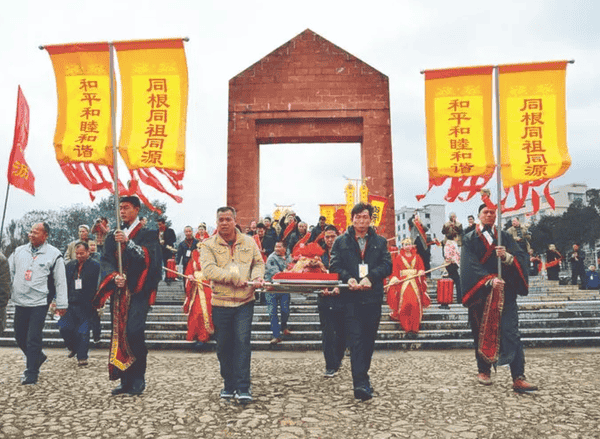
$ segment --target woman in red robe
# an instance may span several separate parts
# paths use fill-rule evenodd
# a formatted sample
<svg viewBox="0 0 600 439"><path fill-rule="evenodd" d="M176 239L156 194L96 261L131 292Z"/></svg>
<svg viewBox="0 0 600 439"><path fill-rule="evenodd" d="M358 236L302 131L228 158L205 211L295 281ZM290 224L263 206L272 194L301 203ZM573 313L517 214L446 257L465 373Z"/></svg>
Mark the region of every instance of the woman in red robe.
<svg viewBox="0 0 600 439"><path fill-rule="evenodd" d="M390 317L395 320L399 321L402 327L410 337L416 336L419 331L424 308L428 307L431 302L427 292L427 286L424 274L424 265L422 260L409 238L402 241L402 248L394 259L392 277L387 297L388 304L392 310ZM402 280L416 275L420 275L404 282Z"/></svg>
<svg viewBox="0 0 600 439"><path fill-rule="evenodd" d="M196 348L201 348L210 338L214 331L212 319L212 312L211 301L212 291L207 281L203 279L200 263L200 254L198 248L192 252L192 256L186 268L185 273L188 278L186 280L186 298L183 309L184 313L188 314L188 328L186 340L196 342Z"/></svg>

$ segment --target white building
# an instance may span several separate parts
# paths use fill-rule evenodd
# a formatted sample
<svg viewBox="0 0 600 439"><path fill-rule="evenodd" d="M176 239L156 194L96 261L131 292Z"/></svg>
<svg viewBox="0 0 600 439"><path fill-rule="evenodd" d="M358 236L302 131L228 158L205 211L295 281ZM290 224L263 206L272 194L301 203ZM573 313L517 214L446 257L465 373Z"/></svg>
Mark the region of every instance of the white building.
<svg viewBox="0 0 600 439"><path fill-rule="evenodd" d="M404 206L395 211L396 223L396 238L397 246L400 247L400 242L405 238L410 236L408 221L415 212L418 212L422 222L428 229L431 240L438 238L441 242L443 238L441 231L444 224L447 220L445 212L445 205L441 204L430 204L420 208L416 208ZM442 265L444 261L442 255L441 248L432 244L431 251L431 267Z"/></svg>

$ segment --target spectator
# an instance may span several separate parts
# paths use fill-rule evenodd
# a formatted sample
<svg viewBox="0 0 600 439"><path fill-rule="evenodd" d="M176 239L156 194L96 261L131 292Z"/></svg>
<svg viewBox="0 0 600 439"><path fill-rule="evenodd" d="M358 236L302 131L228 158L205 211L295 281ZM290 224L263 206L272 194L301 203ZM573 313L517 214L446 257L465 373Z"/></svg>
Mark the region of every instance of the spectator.
<svg viewBox="0 0 600 439"><path fill-rule="evenodd" d="M246 235L247 233L249 236L253 236L257 234L257 221L253 220L247 229Z"/></svg>
<svg viewBox="0 0 600 439"><path fill-rule="evenodd" d="M457 217L455 212L451 212L449 216L449 220L444 224L442 229L442 233L445 237L445 240L452 239L450 240L455 240L458 246L462 245L463 228L461 223L457 221Z"/></svg>
<svg viewBox="0 0 600 439"><path fill-rule="evenodd" d="M88 242L90 238L89 237L89 227L86 225L80 225L78 228L78 233L79 239L73 241L69 244L65 253L64 258L65 263L76 258L75 253L75 245L80 242Z"/></svg>
<svg viewBox="0 0 600 439"><path fill-rule="evenodd" d="M476 225L475 220L473 215L468 215L468 225L466 229L464 230L464 234L462 235L465 235L469 233L474 230L475 230Z"/></svg>
<svg viewBox="0 0 600 439"><path fill-rule="evenodd" d="M267 216L262 222L264 224L265 228L265 235L271 238L273 243L273 248L279 234L278 233L272 224L272 222L271 218Z"/></svg>
<svg viewBox="0 0 600 439"><path fill-rule="evenodd" d="M314 227L313 228L310 233L311 233L308 243L314 242L318 242L323 239L324 232L326 224L326 217L324 216L320 216L318 222L318 224Z"/></svg>
<svg viewBox="0 0 600 439"><path fill-rule="evenodd" d="M591 290L599 290L600 288L600 277L594 265L589 265L589 269L586 273L586 289Z"/></svg>
<svg viewBox="0 0 600 439"><path fill-rule="evenodd" d="M548 249L546 252L546 263L545 267L547 272L548 280L559 280L560 264L562 260L562 256L556 249L555 244L550 244Z"/></svg>
<svg viewBox="0 0 600 439"><path fill-rule="evenodd" d="M290 313L290 293L267 293L265 294L270 321L270 326L272 333L272 337L271 344L279 344L282 340L282 335L289 335L291 333L287 327L287 323ZM291 259L290 257L286 258L286 251L281 240L275 244L274 252L268 258L265 267L265 281L271 282L274 275L285 270ZM281 320L279 320L278 313L278 306L281 313Z"/></svg>
<svg viewBox="0 0 600 439"><path fill-rule="evenodd" d="M306 243L310 236L307 231L308 227L306 223L302 221L300 221L297 226L297 230L292 233L289 239L287 247L287 254L290 255L296 250L296 247Z"/></svg>
<svg viewBox="0 0 600 439"><path fill-rule="evenodd" d="M200 223L197 229L197 231L195 235L195 239L199 242L203 242L205 240L209 238L209 236L207 232L206 223L202 222L203 223Z"/></svg>
<svg viewBox="0 0 600 439"><path fill-rule="evenodd" d="M92 228L91 233L95 235L97 246L97 251L101 253L103 248L105 237L110 232L108 220L105 216L97 219L93 227Z"/></svg>
<svg viewBox="0 0 600 439"><path fill-rule="evenodd" d="M573 244L573 250L570 254L569 260L571 264L571 268L572 276L571 281L572 285L577 285L578 277L581 279L580 289L585 289L586 283L585 272L584 268L585 260L585 256L584 252L580 249L578 244Z"/></svg>
<svg viewBox="0 0 600 439"><path fill-rule="evenodd" d="M531 240L531 236L528 232L527 228L521 225L518 218L514 218L512 221L512 225L507 231L513 238L526 254L529 253L530 246L529 241L530 238Z"/></svg>
<svg viewBox="0 0 600 439"><path fill-rule="evenodd" d="M159 218L157 221L159 229L158 230L158 239L161 247L162 257L162 266L165 267L167 266L167 261L172 258L176 252L174 246L176 239L176 235L173 229L167 226L164 218ZM167 278L165 270L165 278L169 283L169 278Z"/></svg>
<svg viewBox="0 0 600 439"><path fill-rule="evenodd" d="M187 266L192 256L192 252L197 248L198 240L195 239L193 235L193 230L191 226L186 226L184 229L184 239L178 246L176 257L176 263L182 265L182 269L179 271L183 272L186 271Z"/></svg>

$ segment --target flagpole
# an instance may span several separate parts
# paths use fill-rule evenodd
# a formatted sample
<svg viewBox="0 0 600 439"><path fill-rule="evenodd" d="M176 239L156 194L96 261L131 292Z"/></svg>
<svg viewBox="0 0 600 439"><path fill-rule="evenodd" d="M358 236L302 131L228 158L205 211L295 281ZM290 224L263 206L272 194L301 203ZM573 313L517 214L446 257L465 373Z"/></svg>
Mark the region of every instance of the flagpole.
<svg viewBox="0 0 600 439"><path fill-rule="evenodd" d="M9 193L10 183L7 183L7 187L5 200L3 212L2 221L0 229L0 250L4 249L3 248L3 231L5 219L6 210L7 206L8 198Z"/></svg>
<svg viewBox="0 0 600 439"><path fill-rule="evenodd" d="M120 232L121 228L119 205L118 170L118 155L117 146L116 123L116 98L114 73L114 46L112 42L109 42L109 66L110 84L111 106L112 141L113 155L113 170L114 198L116 222L117 226L116 230ZM117 243L118 266L120 275L123 274L122 260L121 247L120 243Z"/></svg>
<svg viewBox="0 0 600 439"><path fill-rule="evenodd" d="M496 164L497 180L497 245L502 246L502 202L501 204L502 196L501 162L501 155L500 140L501 136L500 125L500 105L499 98L500 100L499 87L499 66L494 66L494 70L496 110L496 148L497 164ZM502 262L500 258L498 258L498 278L502 281Z"/></svg>

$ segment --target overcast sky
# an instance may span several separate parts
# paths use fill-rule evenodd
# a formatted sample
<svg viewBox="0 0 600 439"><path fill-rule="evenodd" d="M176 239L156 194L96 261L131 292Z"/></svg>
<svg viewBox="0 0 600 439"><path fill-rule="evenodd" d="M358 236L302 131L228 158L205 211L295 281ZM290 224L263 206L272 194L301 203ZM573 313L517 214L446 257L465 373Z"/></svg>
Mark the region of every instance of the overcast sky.
<svg viewBox="0 0 600 439"><path fill-rule="evenodd" d="M214 211L226 202L228 80L308 28L352 54L389 77L396 207L443 203L444 190L434 190L419 204L414 195L426 192L428 181L425 142L424 79L419 70L463 66L574 59L576 63L567 67L567 102L568 144L573 163L566 175L555 181L555 185L579 182L600 188L599 158L600 104L600 2L590 1L387 1L208 1L163 0L45 1L21 0L4 4L0 20L0 58L2 65L0 88L0 155L7 163L13 140L17 89L20 84L31 109L30 136L25 156L36 178L36 197L12 187L7 210L7 221L34 209L57 209L76 203L92 203L84 187L70 185L56 162L52 143L56 121L57 103L54 73L48 54L38 49L38 45L119 40L189 37L186 48L189 76L189 93L186 170L182 205L148 188L147 196L168 201L168 213L178 233L186 224L197 225L201 220L214 225ZM359 144L338 144L334 145L268 145L261 148L261 215L269 214L276 204L292 204L299 215L311 223L316 222L319 203L343 203L345 177L358 178L360 170ZM446 211L455 210L463 223L479 201L447 206Z"/></svg>

